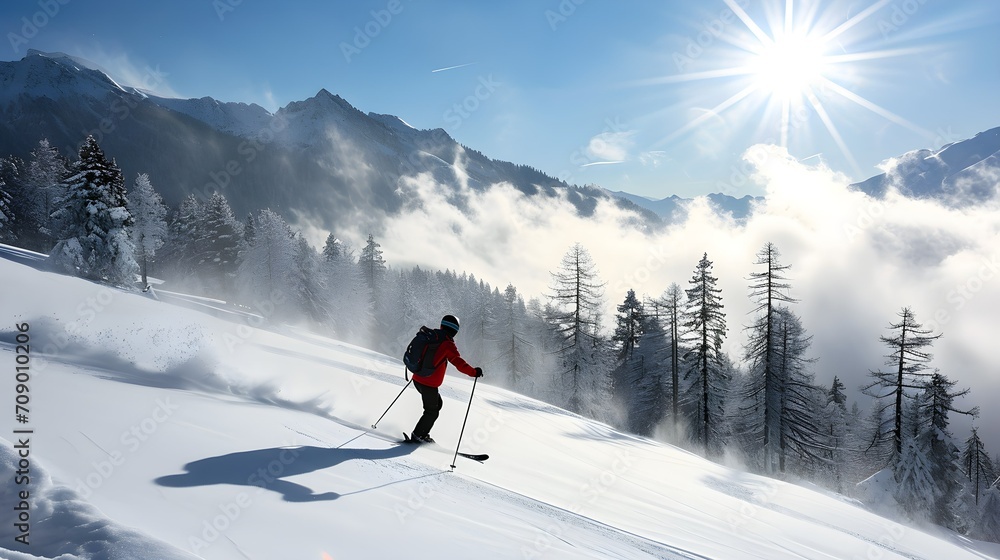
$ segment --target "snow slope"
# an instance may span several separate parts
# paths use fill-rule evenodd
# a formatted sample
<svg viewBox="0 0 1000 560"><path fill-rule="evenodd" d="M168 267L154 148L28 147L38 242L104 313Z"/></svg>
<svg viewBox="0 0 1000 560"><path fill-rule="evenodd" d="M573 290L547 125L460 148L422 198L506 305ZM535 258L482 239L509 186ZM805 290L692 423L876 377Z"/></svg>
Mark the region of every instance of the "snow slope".
<svg viewBox="0 0 1000 560"><path fill-rule="evenodd" d="M965 559L997 557L997 549L944 534L937 537L887 521L840 497L724 468L676 448L617 432L606 426L495 387L478 383L462 447L467 451L491 454L486 465L460 459L454 472L449 467L473 383L463 376L449 377L443 390L445 406L433 435L442 445L416 448L394 444L395 435L411 428L419 413L419 396L408 388L375 431L366 429L404 387L398 360L288 327L273 331L257 329L257 317L229 315L229 320L0 259L0 315L0 361L7 372L15 362L15 324L28 323L31 340L30 423L21 426L7 416L0 440L0 558L204 558L209 559L376 558L852 558ZM29 427L32 504L30 546L18 545L12 521L16 438L11 430ZM0 398L10 404L15 397L12 375L0 382Z"/></svg>
<svg viewBox="0 0 1000 560"><path fill-rule="evenodd" d="M150 96L154 103L177 112L185 114L203 122L215 129L226 133L247 138L253 138L270 128L272 116L265 108L253 103L249 104L233 102L229 103L221 102L209 97L182 99Z"/></svg>
<svg viewBox="0 0 1000 560"><path fill-rule="evenodd" d="M45 53L30 49L24 59L18 63L0 63L0 106L6 106L28 91L35 97L43 97L53 101L67 98L81 98L104 99L110 94L124 94L125 90L105 73L101 71L92 63L61 53Z"/></svg>
<svg viewBox="0 0 1000 560"><path fill-rule="evenodd" d="M997 192L1000 173L1000 126L977 134L972 138L950 143L936 150L923 149L913 150L883 163L885 172L851 186L873 196L882 197L891 185L905 195L920 198L936 198L952 205L960 207L977 204L992 199Z"/></svg>

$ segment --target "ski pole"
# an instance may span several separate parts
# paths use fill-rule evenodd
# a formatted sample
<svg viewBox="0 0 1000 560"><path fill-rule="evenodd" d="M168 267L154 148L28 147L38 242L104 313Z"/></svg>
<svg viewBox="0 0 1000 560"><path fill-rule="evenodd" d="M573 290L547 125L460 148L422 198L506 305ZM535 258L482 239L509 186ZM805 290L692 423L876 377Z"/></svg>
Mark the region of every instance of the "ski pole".
<svg viewBox="0 0 1000 560"><path fill-rule="evenodd" d="M469 403L463 424L458 442L451 466L452 469L456 468L455 464L457 460L459 449L464 432L471 407L473 397L478 377L474 378L474 383L470 395Z"/></svg>
<svg viewBox="0 0 1000 560"><path fill-rule="evenodd" d="M409 386L413 379L410 379L397 396L392 402L386 410L375 423L371 427L376 430L377 425L388 412L395 403L400 397L408 386Z"/></svg>

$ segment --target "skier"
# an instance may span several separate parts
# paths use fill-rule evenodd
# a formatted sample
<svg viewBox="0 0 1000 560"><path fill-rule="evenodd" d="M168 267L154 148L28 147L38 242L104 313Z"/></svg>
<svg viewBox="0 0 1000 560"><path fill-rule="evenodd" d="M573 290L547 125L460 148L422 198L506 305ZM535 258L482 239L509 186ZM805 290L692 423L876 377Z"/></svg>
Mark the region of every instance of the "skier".
<svg viewBox="0 0 1000 560"><path fill-rule="evenodd" d="M433 373L425 377L413 376L413 385L422 396L423 412L410 437L410 441L421 443L425 442L430 443L434 441L430 436L430 431L439 415L443 402L438 389L443 382L448 362L452 363L459 371L471 377L483 377L483 370L479 367L472 367L462 358L453 340L459 329L459 321L454 315L446 315L442 318L439 330L442 340L433 357L434 368Z"/></svg>

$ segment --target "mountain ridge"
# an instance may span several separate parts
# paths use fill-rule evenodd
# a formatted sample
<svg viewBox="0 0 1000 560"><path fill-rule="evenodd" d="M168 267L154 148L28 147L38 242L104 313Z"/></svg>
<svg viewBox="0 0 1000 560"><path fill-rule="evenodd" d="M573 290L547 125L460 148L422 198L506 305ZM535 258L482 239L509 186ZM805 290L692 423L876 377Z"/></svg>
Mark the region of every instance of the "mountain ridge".
<svg viewBox="0 0 1000 560"><path fill-rule="evenodd" d="M686 205L694 199L681 197L675 194L661 199L655 199L620 191L608 191L611 195L625 199L639 206L647 209L655 213L667 222L683 221L686 214ZM722 193L709 193L703 196L718 213L731 215L733 219L740 221L746 219L753 213L753 204L762 202L765 197L748 195L738 198Z"/></svg>
<svg viewBox="0 0 1000 560"><path fill-rule="evenodd" d="M0 63L0 104L11 118L0 134L0 152L27 159L39 140L46 138L65 156L72 159L86 135L94 135L109 155L116 159L129 181L139 172L148 173L167 204L174 207L188 194L206 198L215 190L226 195L238 216L269 206L292 218L303 218L330 228L348 216L365 216L363 227L374 228L380 216L391 216L413 201L400 190L400 178L427 174L444 188L456 190L463 185L478 191L498 182L508 182L527 196L565 196L581 215L590 216L599 200L607 200L641 215L648 227L658 227L663 215L632 200L595 186L571 185L529 166L493 159L456 141L445 129L416 129L397 116L361 111L342 97L322 87L314 96L287 104L272 113L258 104L221 101L208 97L184 99L164 97L119 84L93 64L62 53L31 52L19 61ZM462 197L451 197L460 212Z"/></svg>
<svg viewBox="0 0 1000 560"><path fill-rule="evenodd" d="M571 185L529 166L494 159L457 141L444 129L416 129L397 116L359 110L344 98L323 88L307 99L291 102L273 112L253 103L219 101L209 97L185 99L163 97L119 84L93 63L61 53L33 51L19 61L0 63L0 103L9 121L0 130L0 154L28 158L37 141L46 138L71 160L88 133L95 136L109 155L117 160L129 182L138 172L148 173L168 205L175 207L189 194L204 198L217 191L225 195L236 213L241 216L265 207L276 209L293 222L304 220L331 230L351 218L353 227L378 231L380 222L415 202L402 179L426 175L451 192L467 187L477 191L505 181L527 196L565 197L582 217L591 215L599 200L611 201L642 216L646 228L685 219L688 200L675 195L657 200L592 185ZM937 198L954 205L967 205L994 195L1000 173L1000 127L935 150L915 150L886 162L885 172L850 186L873 196L882 197L891 185L907 196ZM704 195L715 210L739 221L747 219L761 196L736 198L721 192ZM463 197L447 196L460 212Z"/></svg>
<svg viewBox="0 0 1000 560"><path fill-rule="evenodd" d="M103 73L77 64L71 58L34 52L18 61L0 63L1 105L8 116L8 126L0 128L0 153L27 159L39 140L46 137L65 157L73 158L85 136L93 134L130 180L139 172L148 173L167 204L176 207L186 195L206 198L217 191L225 195L238 216L270 206L291 218L304 219L331 229L349 217L362 217L360 227L377 228L379 217L395 215L410 199L399 191L401 177L427 173L447 189L458 189L462 183L480 189L496 182L509 182L527 195L566 196L585 215L604 193L572 186L531 168L491 159L454 141L443 129L421 131L363 113L341 97L323 89L306 100L291 102L272 114L258 105L216 101L207 97L186 100L158 97L123 88Z"/></svg>
<svg viewBox="0 0 1000 560"><path fill-rule="evenodd" d="M995 197L1000 187L1000 126L976 134L971 138L949 143L936 150L928 149L917 149L888 160L883 164L884 172L850 186L878 198L884 197L891 187L905 196L917 198L933 198L954 206L969 206Z"/></svg>

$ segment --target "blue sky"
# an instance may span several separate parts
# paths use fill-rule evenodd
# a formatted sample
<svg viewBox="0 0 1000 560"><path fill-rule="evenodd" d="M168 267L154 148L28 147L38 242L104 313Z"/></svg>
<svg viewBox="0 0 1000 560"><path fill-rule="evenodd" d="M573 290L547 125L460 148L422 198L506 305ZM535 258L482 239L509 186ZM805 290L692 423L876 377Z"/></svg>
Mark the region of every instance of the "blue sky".
<svg viewBox="0 0 1000 560"><path fill-rule="evenodd" d="M794 157L825 164L857 181L877 173L878 162L917 147L933 148L1000 125L1000 106L997 102L1000 7L992 1L886 0L804 2L776 0L640 1L562 0L487 2L384 0L366 2L183 0L168 2L39 0L3 3L0 18L6 39L0 59L17 60L30 48L68 53L95 61L124 82L153 84L161 94L258 103L271 111L327 88L364 111L396 114L417 128L444 128L459 141L494 158L527 164L579 184L590 183L653 197L723 192L737 196L762 192L748 181L739 158L749 145L766 142L785 145Z"/></svg>

